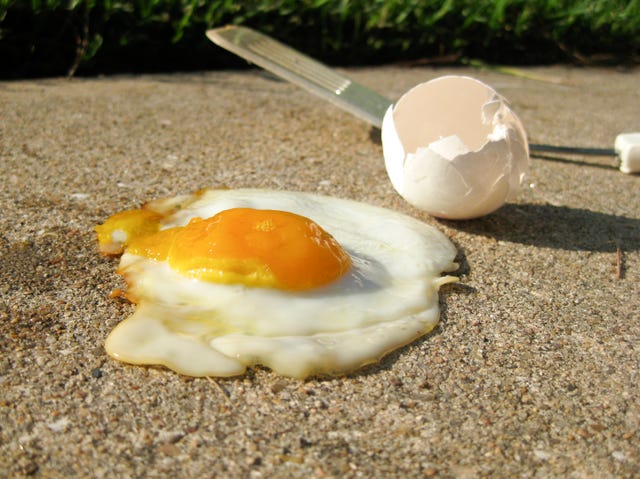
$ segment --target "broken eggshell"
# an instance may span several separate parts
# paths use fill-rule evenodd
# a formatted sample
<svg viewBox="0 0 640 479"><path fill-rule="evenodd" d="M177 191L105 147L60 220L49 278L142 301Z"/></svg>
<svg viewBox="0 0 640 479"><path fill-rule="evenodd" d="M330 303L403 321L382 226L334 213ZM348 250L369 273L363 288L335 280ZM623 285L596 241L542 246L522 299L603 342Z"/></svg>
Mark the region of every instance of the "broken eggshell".
<svg viewBox="0 0 640 479"><path fill-rule="evenodd" d="M451 219L469 219L489 214L516 196L529 162L528 144L525 131L519 119L509 108L505 99L489 86L473 78L462 76L444 76L416 86L406 93L386 111L382 125L382 142L386 169L394 188L410 203L436 217Z"/></svg>

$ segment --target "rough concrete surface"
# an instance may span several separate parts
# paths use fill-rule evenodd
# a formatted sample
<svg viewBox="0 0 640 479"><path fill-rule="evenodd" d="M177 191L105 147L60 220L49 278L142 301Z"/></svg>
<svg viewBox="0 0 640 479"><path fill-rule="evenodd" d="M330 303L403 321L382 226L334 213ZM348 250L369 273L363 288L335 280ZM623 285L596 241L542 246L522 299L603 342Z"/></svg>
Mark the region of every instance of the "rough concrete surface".
<svg viewBox="0 0 640 479"><path fill-rule="evenodd" d="M452 477L639 477L640 469L640 177L619 173L612 157L534 158L517 200L487 217L466 222L438 221L404 203L387 181L378 134L360 121L300 89L257 70L236 72L0 82L0 473L2 477ZM109 331L133 311L130 303L108 295L124 283L114 272L116 260L99 256L92 228L109 215L153 198L189 192L208 186L251 187L312 191L367 202L403 212L436 226L453 240L459 251L460 283L441 288L442 321L436 331L356 373L336 378L286 379L262 367L233 379L187 378L162 368L129 366L107 358L102 346ZM394 99L418 82L449 73L471 74L487 82L508 98L525 124L532 142L609 148L620 131L640 131L640 71L554 67L525 69L528 78L478 70L387 67L347 71L358 80Z"/></svg>

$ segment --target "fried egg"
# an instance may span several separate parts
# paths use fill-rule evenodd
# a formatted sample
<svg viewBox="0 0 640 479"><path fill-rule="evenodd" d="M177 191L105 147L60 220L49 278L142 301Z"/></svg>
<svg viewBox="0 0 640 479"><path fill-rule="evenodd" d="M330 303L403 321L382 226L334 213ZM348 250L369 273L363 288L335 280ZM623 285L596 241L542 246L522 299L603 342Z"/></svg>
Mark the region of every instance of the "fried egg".
<svg viewBox="0 0 640 479"><path fill-rule="evenodd" d="M299 378L346 373L367 364L431 331L439 321L438 288L458 278L441 274L455 270L456 249L443 233L413 218L386 209L348 200L305 193L249 189L231 190L206 189L193 194L151 201L139 209L117 213L96 228L101 253L121 256L118 271L127 281L126 297L137 305L133 314L115 327L106 340L106 352L113 358L130 364L161 365L188 376L231 376L243 374L248 366L263 365L282 375Z"/></svg>

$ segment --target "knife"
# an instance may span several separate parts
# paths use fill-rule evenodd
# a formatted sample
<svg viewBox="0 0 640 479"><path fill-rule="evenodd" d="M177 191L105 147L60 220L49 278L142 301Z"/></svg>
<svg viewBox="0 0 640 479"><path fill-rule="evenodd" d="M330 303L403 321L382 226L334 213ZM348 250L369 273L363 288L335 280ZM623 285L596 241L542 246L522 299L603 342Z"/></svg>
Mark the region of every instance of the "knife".
<svg viewBox="0 0 640 479"><path fill-rule="evenodd" d="M392 105L393 101L362 85L335 70L264 34L244 26L228 25L223 27L211 29L206 32L207 37L217 45L258 66L329 101L338 107L380 129L385 112ZM596 148L537 144L529 143L530 152L547 152L561 154L574 154L604 156L617 156L620 161L620 170L625 173L640 173L640 133L622 133L616 137L615 148Z"/></svg>

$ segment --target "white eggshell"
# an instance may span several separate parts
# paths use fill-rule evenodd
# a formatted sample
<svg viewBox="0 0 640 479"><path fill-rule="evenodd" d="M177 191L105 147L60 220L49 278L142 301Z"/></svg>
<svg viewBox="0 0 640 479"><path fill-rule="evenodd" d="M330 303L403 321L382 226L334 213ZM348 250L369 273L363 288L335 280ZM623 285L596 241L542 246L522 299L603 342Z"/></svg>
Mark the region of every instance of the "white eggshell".
<svg viewBox="0 0 640 479"><path fill-rule="evenodd" d="M386 112L382 126L382 140L386 169L394 188L410 203L436 217L452 219L470 219L491 213L516 196L529 162L528 144L525 131L519 119L508 106L506 100L489 86L473 78L461 76L444 76L419 85L407 92Z"/></svg>

